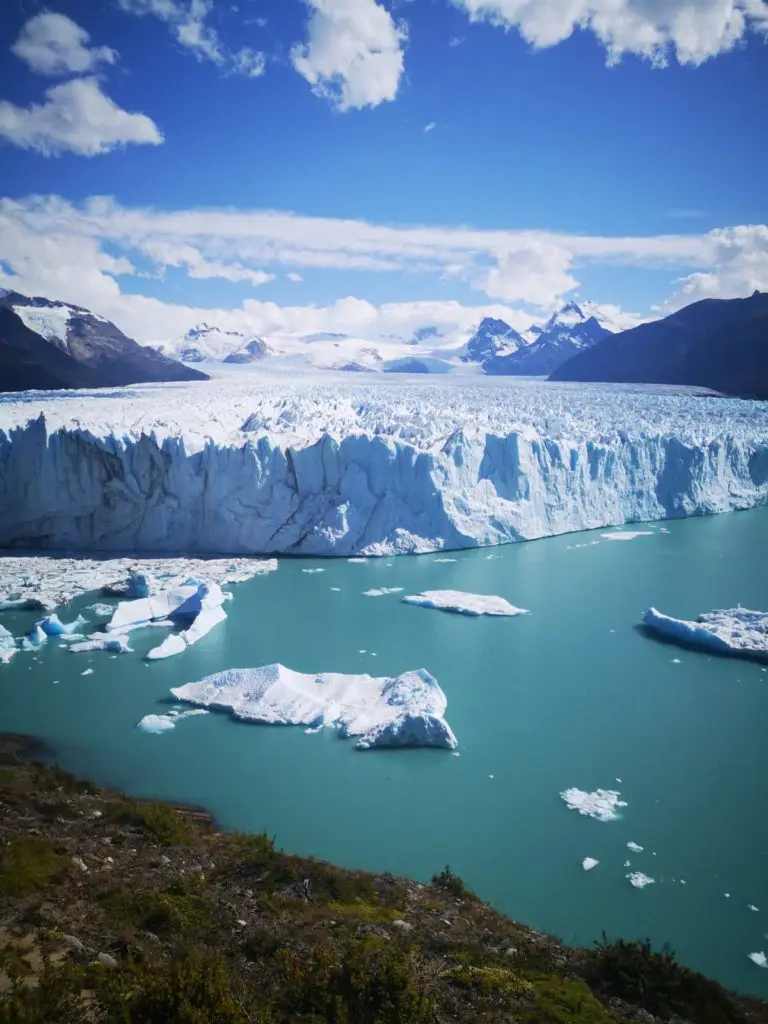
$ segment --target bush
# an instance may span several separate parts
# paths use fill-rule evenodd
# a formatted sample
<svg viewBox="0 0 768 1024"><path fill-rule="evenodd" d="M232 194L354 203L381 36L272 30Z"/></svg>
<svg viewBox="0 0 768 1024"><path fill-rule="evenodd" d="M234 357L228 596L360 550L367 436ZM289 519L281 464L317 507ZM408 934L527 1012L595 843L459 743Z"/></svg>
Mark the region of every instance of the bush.
<svg viewBox="0 0 768 1024"><path fill-rule="evenodd" d="M48 885L55 875L64 868L64 858L55 852L54 845L45 839L34 837L17 837L8 844L0 848L0 896L11 896L20 897L28 895Z"/></svg>
<svg viewBox="0 0 768 1024"><path fill-rule="evenodd" d="M587 980L595 990L606 996L615 996L631 1004L641 1006L652 1014L667 1017L676 1014L700 1024L729 1024L743 1019L743 1014L720 985L678 964L673 950L666 945L658 952L654 952L650 940L609 942L604 933L602 939L588 955L586 970Z"/></svg>
<svg viewBox="0 0 768 1024"><path fill-rule="evenodd" d="M448 865L438 874L433 876L431 883L434 887L439 889L459 899L477 899L474 893L466 886L461 878L453 872L449 865Z"/></svg>
<svg viewBox="0 0 768 1024"><path fill-rule="evenodd" d="M113 809L112 816L117 823L141 829L148 837L163 845L182 845L191 842L194 834L190 825L184 818L182 813L167 805L157 802L145 802L129 800L123 800Z"/></svg>
<svg viewBox="0 0 768 1024"><path fill-rule="evenodd" d="M109 893L105 898L106 909L112 918L123 924L129 924L165 937L208 928L212 922L212 913L202 898L196 894L193 887L180 882L164 891L149 890L136 893L120 890Z"/></svg>

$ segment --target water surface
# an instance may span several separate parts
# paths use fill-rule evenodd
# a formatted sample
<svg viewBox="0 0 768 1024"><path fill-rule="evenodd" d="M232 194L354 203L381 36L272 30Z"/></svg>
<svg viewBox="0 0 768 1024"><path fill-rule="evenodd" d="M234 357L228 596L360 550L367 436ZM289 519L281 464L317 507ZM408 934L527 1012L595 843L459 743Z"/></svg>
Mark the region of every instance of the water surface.
<svg viewBox="0 0 768 1024"><path fill-rule="evenodd" d="M483 897L511 916L573 942L589 944L602 933L670 942L684 961L739 989L768 997L768 973L749 963L747 953L768 948L768 673L754 663L679 650L644 636L635 626L648 604L679 617L737 604L768 609L768 509L638 527L652 532L629 541L609 541L601 531L452 555L448 564L433 556L388 558L355 565L342 560L282 560L278 572L235 587L227 622L178 658L146 666L140 656L166 634L152 628L132 634L136 655L70 654L51 641L37 654L20 653L0 673L0 729L37 734L54 745L65 767L131 792L205 804L225 827L269 831L286 850L325 857L345 865L427 878L448 863ZM424 750L360 752L329 729L309 737L299 728L240 725L221 713L191 718L161 737L142 734L133 727L144 714L161 711L169 688L221 669L276 661L306 672L333 671L393 674L424 666L438 678L449 699L447 717L460 741L460 756ZM448 588L500 595L533 614L513 619L468 618L402 604L397 594L373 599L361 595L371 587ZM628 803L620 821L605 824L568 812L558 794L569 786L617 788ZM641 892L628 885L624 860L658 880ZM36 615L4 613L1 621L21 634ZM66 616L98 599L94 596L73 602ZM580 865L587 855L601 861L589 874ZM626 850L629 840L646 847L642 855Z"/></svg>

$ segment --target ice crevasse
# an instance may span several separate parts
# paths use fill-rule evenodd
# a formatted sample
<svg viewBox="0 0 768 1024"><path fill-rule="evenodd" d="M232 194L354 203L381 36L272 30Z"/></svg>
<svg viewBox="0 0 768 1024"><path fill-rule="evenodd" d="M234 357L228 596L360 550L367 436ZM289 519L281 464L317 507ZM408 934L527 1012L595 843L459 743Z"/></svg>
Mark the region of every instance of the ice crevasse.
<svg viewBox="0 0 768 1024"><path fill-rule="evenodd" d="M209 388L123 389L125 397L30 395L0 404L0 492L11 497L0 506L0 543L16 547L79 550L249 554L372 555L491 545L610 525L740 509L768 503L768 409L756 403L690 396L511 385L506 387L341 385L268 387L210 382Z"/></svg>

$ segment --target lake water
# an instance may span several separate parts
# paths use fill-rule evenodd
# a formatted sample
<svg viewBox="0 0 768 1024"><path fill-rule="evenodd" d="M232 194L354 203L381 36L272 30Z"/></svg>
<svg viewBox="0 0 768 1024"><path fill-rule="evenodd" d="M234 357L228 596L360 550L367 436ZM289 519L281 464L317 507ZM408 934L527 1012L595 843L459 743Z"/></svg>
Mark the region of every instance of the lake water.
<svg viewBox="0 0 768 1024"><path fill-rule="evenodd" d="M589 944L601 934L669 941L683 961L743 991L768 997L768 972L751 964L746 954L768 948L768 675L759 664L680 650L645 636L635 627L647 605L684 618L715 607L768 608L768 509L638 527L652 533L626 541L605 539L606 530L457 555L447 564L432 556L391 558L366 562L283 560L278 572L235 586L228 621L179 657L146 666L140 656L166 635L155 628L133 633L134 655L72 654L51 641L38 654L20 653L0 671L0 729L37 734L54 745L63 766L137 794L204 804L226 827L270 832L284 849L323 857L346 865L428 878L448 863L483 897L510 916L573 942ZM239 725L222 713L190 718L162 736L142 734L134 726L147 713L161 711L170 687L227 667L275 662L303 671L368 672L384 676L423 666L437 677L448 697L447 718L459 738L460 756L431 750L358 752L331 730L306 736L301 728ZM403 587L406 593L443 587L502 596L533 614L512 619L468 618L402 604L398 594L368 599L361 592L373 587ZM618 789L628 804L618 821L603 824L566 809L558 794L568 787ZM626 880L625 859L657 883L639 891ZM2 622L18 633L28 630L37 615L3 613ZM601 861L590 873L580 866L587 855ZM646 848L641 855L626 850L629 840ZM73 601L73 613L98 598Z"/></svg>

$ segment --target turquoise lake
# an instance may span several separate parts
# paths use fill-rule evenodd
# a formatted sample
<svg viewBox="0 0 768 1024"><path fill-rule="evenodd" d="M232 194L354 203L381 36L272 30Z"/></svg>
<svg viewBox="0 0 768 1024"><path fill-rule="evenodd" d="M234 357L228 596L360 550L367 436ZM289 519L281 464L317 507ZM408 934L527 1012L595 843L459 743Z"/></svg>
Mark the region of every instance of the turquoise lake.
<svg viewBox="0 0 768 1024"><path fill-rule="evenodd" d="M758 663L685 651L646 636L636 627L649 604L679 618L734 605L768 609L768 509L626 528L651 531L628 541L610 540L608 530L441 556L385 558L354 565L344 560L281 560L278 572L234 586L227 620L193 648L168 661L145 664L141 656L166 635L155 628L132 633L135 655L72 654L51 640L37 653L20 653L0 671L0 730L32 733L51 743L64 767L133 793L205 805L225 827L273 833L282 848L358 867L428 878L447 863L482 897L507 914L572 943L589 944L602 934L670 941L681 960L740 990L768 997L768 974L746 956L768 948L768 674ZM391 675L422 666L436 676L448 697L447 717L459 740L460 757L436 750L359 751L331 730L307 736L301 728L246 725L218 713L186 719L164 735L146 735L134 727L145 714L164 711L169 688L222 669L278 662L304 672L334 671ZM500 595L533 614L514 618L471 618L402 604L399 593L370 599L363 590L401 586L406 593L445 588ZM618 821L603 823L568 810L558 794L568 787L618 789L628 804ZM18 634L28 631L39 613L2 613L0 621ZM640 891L626 881L626 859L657 882ZM65 617L103 598L91 595L71 603ZM601 862L592 872L581 869L587 855ZM630 840L645 847L642 854L629 853Z"/></svg>

